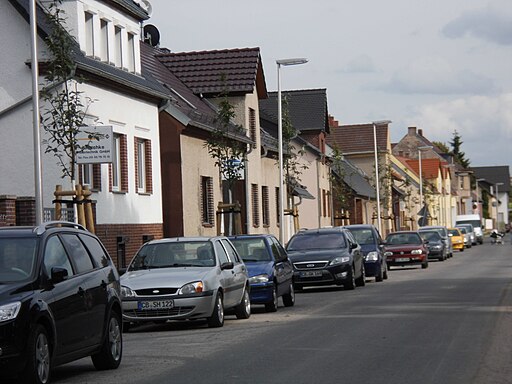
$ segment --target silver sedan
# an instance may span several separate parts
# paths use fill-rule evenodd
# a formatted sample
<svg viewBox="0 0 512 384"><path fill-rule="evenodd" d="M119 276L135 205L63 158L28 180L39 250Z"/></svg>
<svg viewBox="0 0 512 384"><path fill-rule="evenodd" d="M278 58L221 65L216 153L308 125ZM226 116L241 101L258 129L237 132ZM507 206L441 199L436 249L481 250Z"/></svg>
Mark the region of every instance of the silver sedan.
<svg viewBox="0 0 512 384"><path fill-rule="evenodd" d="M237 318L249 318L251 312L247 269L230 241L223 236L209 238L199 237L194 238L180 237L150 241L141 247L127 269L126 273L121 277L123 316L125 331L133 324L150 321L157 322L169 320L196 319L206 318L210 327L221 327L224 322L224 310L233 309Z"/></svg>

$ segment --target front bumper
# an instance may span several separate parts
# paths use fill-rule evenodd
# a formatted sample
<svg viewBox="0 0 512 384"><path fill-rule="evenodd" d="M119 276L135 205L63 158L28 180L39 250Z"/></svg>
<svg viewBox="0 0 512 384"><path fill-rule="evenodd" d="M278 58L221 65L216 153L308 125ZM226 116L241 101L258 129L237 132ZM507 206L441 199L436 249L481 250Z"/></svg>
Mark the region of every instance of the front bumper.
<svg viewBox="0 0 512 384"><path fill-rule="evenodd" d="M214 291L207 291L199 295L177 296L179 295L157 296L151 296L123 298L122 302L123 312L123 321L128 322L136 322L166 320L175 320L201 318L205 318L211 316L215 303L215 298ZM169 308L157 309L141 309L139 302L165 301L173 300L173 306Z"/></svg>
<svg viewBox="0 0 512 384"><path fill-rule="evenodd" d="M274 286L273 282L269 282L265 283L250 284L250 300L252 304L265 304L273 301L273 292Z"/></svg>
<svg viewBox="0 0 512 384"><path fill-rule="evenodd" d="M25 366L27 360L26 355L26 345L29 332L27 328L23 333L16 321L9 321L0 324L0 377L8 377L22 370Z"/></svg>
<svg viewBox="0 0 512 384"><path fill-rule="evenodd" d="M343 285L347 281L353 277L350 276L351 266L348 262L333 266L327 266L323 268L311 269L294 269L294 283L303 286L339 285Z"/></svg>
<svg viewBox="0 0 512 384"><path fill-rule="evenodd" d="M433 250L429 250L428 257L430 259L438 259L443 257L443 253L445 252L441 249L440 250L436 249L431 249Z"/></svg>
<svg viewBox="0 0 512 384"><path fill-rule="evenodd" d="M364 264L365 272L365 276L367 277L371 277L378 276L382 267L379 261L365 261Z"/></svg>
<svg viewBox="0 0 512 384"><path fill-rule="evenodd" d="M387 263L388 267L397 266L420 265L427 261L427 254L418 255L414 255L406 254L407 255L391 256L387 256Z"/></svg>

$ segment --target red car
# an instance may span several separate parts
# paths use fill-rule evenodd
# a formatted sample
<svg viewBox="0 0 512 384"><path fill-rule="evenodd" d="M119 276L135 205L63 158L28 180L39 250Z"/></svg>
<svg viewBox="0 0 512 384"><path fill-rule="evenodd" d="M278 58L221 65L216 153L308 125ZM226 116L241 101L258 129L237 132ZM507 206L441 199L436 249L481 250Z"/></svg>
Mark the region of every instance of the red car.
<svg viewBox="0 0 512 384"><path fill-rule="evenodd" d="M388 270L393 266L399 266L420 265L424 269L428 267L428 250L425 243L417 231L400 231L390 233L386 238L384 248L384 254L386 257Z"/></svg>

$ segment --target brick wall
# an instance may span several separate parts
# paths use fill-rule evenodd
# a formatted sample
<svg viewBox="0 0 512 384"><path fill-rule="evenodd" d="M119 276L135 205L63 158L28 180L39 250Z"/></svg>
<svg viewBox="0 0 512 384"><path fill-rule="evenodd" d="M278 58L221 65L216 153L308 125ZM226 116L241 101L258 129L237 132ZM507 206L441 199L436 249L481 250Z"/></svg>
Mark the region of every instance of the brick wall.
<svg viewBox="0 0 512 384"><path fill-rule="evenodd" d="M35 215L35 198L31 197L18 197L16 201L16 225L21 226L31 226L35 225L36 220Z"/></svg>
<svg viewBox="0 0 512 384"><path fill-rule="evenodd" d="M0 198L0 226L12 226L16 225L16 197L8 195L2 195Z"/></svg>
<svg viewBox="0 0 512 384"><path fill-rule="evenodd" d="M142 245L144 236L151 238L158 239L163 237L163 224L156 223L154 224L106 224L96 225L95 231L97 235L103 243L117 266L122 268L123 262L121 252L124 251L124 262L127 266L137 251ZM118 241L123 241L125 244L118 245Z"/></svg>

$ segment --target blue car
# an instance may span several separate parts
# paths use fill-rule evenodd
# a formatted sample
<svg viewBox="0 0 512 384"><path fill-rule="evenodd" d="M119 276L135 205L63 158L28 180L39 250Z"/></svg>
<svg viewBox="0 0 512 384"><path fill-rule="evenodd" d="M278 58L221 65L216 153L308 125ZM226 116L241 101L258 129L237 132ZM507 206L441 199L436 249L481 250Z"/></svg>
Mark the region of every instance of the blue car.
<svg viewBox="0 0 512 384"><path fill-rule="evenodd" d="M380 282L388 278L386 259L382 249L382 239L376 227L372 225L360 224L352 225L345 226L353 235L356 240L360 245L364 256L364 265L366 277L375 277L376 282Z"/></svg>
<svg viewBox="0 0 512 384"><path fill-rule="evenodd" d="M293 267L291 262L288 258L286 251L275 237L271 235L237 235L229 238L242 258L248 270L250 287L250 296L251 304L264 304L267 312L273 312L277 311L278 305L278 298L282 297L283 303L285 307L293 306L295 302L295 294L293 284Z"/></svg>

